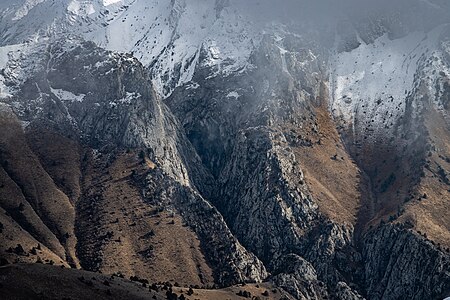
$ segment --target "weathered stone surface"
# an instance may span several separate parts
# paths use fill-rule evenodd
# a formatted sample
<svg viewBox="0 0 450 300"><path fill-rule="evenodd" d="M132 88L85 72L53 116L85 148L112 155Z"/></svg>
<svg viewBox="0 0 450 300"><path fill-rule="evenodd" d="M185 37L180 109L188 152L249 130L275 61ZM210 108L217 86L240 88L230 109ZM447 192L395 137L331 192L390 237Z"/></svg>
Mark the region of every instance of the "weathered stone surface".
<svg viewBox="0 0 450 300"><path fill-rule="evenodd" d="M372 299L441 299L448 295L450 291L450 256L437 248L428 240L411 231L400 226L390 225L385 225L369 233L365 239L363 253L365 280L365 284L367 288L367 298Z"/></svg>

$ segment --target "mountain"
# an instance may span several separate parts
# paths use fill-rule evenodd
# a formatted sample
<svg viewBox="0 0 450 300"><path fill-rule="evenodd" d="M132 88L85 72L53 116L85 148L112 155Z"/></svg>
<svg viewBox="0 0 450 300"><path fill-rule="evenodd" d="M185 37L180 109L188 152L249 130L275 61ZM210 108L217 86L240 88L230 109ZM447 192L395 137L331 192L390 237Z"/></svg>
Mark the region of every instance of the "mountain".
<svg viewBox="0 0 450 300"><path fill-rule="evenodd" d="M90 271L145 278L152 282L175 281L183 285L227 287L246 282L269 282L297 299L442 299L450 295L450 219L448 203L450 196L450 7L446 1L404 0L376 2L347 0L338 4L333 1L275 1L199 0L146 1L14 0L0 4L0 175L0 256L2 264L43 262Z"/></svg>

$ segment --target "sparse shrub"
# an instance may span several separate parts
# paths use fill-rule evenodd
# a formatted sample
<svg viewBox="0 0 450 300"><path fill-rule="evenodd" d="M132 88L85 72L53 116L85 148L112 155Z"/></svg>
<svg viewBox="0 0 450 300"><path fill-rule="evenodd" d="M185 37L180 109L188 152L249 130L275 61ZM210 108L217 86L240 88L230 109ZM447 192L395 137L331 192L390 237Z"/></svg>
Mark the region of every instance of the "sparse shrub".
<svg viewBox="0 0 450 300"><path fill-rule="evenodd" d="M194 292L192 288L193 287L190 287L187 293L188 296L190 296L194 294Z"/></svg>
<svg viewBox="0 0 450 300"><path fill-rule="evenodd" d="M139 282L146 285L150 283L149 282L147 279L140 278L137 276L131 276L130 279L132 281Z"/></svg>
<svg viewBox="0 0 450 300"><path fill-rule="evenodd" d="M93 281L89 280L85 281L84 283L89 286L93 286L94 285Z"/></svg>
<svg viewBox="0 0 450 300"><path fill-rule="evenodd" d="M240 290L237 294L238 296L246 298L250 298L252 297L250 292L246 291L244 291Z"/></svg>
<svg viewBox="0 0 450 300"><path fill-rule="evenodd" d="M9 261L5 258L0 258L0 266L4 266L9 264Z"/></svg>
<svg viewBox="0 0 450 300"><path fill-rule="evenodd" d="M173 293L171 287L166 293L166 299L169 300L178 300L178 297L176 293Z"/></svg>
<svg viewBox="0 0 450 300"><path fill-rule="evenodd" d="M262 295L266 297L270 296L269 295L269 293L267 290L262 293Z"/></svg>
<svg viewBox="0 0 450 300"><path fill-rule="evenodd" d="M18 255L24 255L26 254L24 249L21 244L17 244L17 245L13 250L14 253Z"/></svg>

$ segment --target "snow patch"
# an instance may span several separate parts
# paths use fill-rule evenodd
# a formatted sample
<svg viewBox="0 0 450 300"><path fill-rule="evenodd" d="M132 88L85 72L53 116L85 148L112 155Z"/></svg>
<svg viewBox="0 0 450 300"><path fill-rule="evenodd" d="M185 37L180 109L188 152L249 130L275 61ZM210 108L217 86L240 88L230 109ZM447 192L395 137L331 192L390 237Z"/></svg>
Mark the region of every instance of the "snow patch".
<svg viewBox="0 0 450 300"><path fill-rule="evenodd" d="M69 4L67 8L68 11L75 15L80 16L91 15L95 13L96 11L92 3L86 2L87 1L82 1L72 0Z"/></svg>
<svg viewBox="0 0 450 300"><path fill-rule="evenodd" d="M239 72L247 67L249 58L257 43L261 28L255 29L255 24L251 23L242 11L237 11L235 7L217 7L216 1L165 1L155 0L141 1L121 0L122 5L112 5L110 1L102 4L111 4L108 8L108 14L103 14L101 10L87 19L75 18L73 24L78 24L86 39L95 41L100 46L113 51L132 53L145 66L152 66L151 70L154 85L160 95L167 96L177 87L189 82L192 78L196 68L200 62L212 69L213 76L221 74L227 75L232 72ZM206 53L207 58L201 54Z"/></svg>
<svg viewBox="0 0 450 300"><path fill-rule="evenodd" d="M190 90L192 89L194 90L199 88L200 86L199 84L195 82L192 82L188 84L187 83L186 90Z"/></svg>
<svg viewBox="0 0 450 300"><path fill-rule="evenodd" d="M83 102L84 99L86 95L84 94L82 94L76 95L71 92L60 89L55 89L51 88L51 92L56 96L62 101L73 102Z"/></svg>
<svg viewBox="0 0 450 300"><path fill-rule="evenodd" d="M234 91L233 91L229 93L228 93L226 97L229 98L233 98L238 99L240 96L238 92Z"/></svg>
<svg viewBox="0 0 450 300"><path fill-rule="evenodd" d="M27 15L35 6L45 1L46 0L27 0L16 12L14 17L12 19L13 21L17 21L21 19Z"/></svg>
<svg viewBox="0 0 450 300"><path fill-rule="evenodd" d="M132 101L138 98L142 97L142 95L138 93L134 93L126 92L126 93L125 97L114 101L110 101L109 104L110 108L114 108L120 105L129 105L133 102Z"/></svg>
<svg viewBox="0 0 450 300"><path fill-rule="evenodd" d="M114 4L122 1L120 0L103 0L103 4L104 6L108 6L112 4Z"/></svg>
<svg viewBox="0 0 450 300"><path fill-rule="evenodd" d="M344 52L335 54L331 67L330 86L332 98L330 107L334 115L343 120L346 124L355 126L356 117L360 126L365 126L369 124L372 129L381 134L384 130L392 127L405 111L406 99L413 89L415 84L414 78L421 62L431 55L431 49L435 48L440 30L435 30L427 34L422 32L412 33L402 39L390 40L386 35L378 39L372 44L363 43L357 48L349 52Z"/></svg>

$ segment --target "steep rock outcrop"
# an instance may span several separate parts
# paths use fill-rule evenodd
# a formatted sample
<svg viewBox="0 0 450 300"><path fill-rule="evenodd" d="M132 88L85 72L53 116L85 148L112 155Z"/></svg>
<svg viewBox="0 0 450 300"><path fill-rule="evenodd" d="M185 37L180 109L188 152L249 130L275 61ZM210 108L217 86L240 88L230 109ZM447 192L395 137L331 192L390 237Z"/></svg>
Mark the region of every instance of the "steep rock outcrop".
<svg viewBox="0 0 450 300"><path fill-rule="evenodd" d="M243 282L259 282L265 279L268 275L264 266L257 257L245 249L232 234L220 213L197 192L191 188L184 186L173 180L168 180L160 170L152 170L144 177L144 195L149 202L163 207L171 207L177 210L183 217L185 221L189 224L199 237L206 255L207 259L211 266L214 266L216 282L221 285L228 285Z"/></svg>
<svg viewBox="0 0 450 300"><path fill-rule="evenodd" d="M394 225L388 224L375 229L366 236L363 250L364 270L368 299L442 299L450 293L450 254L445 253L428 240L405 228L400 224Z"/></svg>

